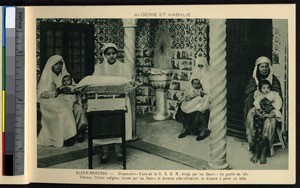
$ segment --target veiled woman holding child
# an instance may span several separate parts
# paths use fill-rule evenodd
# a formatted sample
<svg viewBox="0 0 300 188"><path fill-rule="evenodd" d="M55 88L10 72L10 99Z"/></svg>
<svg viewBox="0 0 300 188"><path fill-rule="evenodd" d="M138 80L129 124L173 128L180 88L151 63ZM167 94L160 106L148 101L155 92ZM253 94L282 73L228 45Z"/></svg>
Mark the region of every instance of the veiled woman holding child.
<svg viewBox="0 0 300 188"><path fill-rule="evenodd" d="M254 163L260 162L261 165L267 163L267 159L266 159L269 149L272 145L274 140L276 125L279 122L281 122L282 94L281 85L278 79L274 75L272 65L270 59L266 57L262 56L256 60L253 75L248 84L245 91L246 96L245 103L244 113L246 129L246 134L249 145L253 155L250 161Z"/></svg>
<svg viewBox="0 0 300 188"><path fill-rule="evenodd" d="M82 143L83 139L84 128L87 124L87 122L83 108L72 91L71 86L75 83L67 71L65 63L63 59L60 55L53 55L48 60L43 70L38 86L38 91L37 95L42 117L41 121L42 127L37 140L38 145L60 147L73 145L76 140ZM69 79L68 86L64 86L67 76Z"/></svg>
<svg viewBox="0 0 300 188"><path fill-rule="evenodd" d="M185 92L185 96L183 97L183 101L180 103L176 114L175 119L183 124L183 128L181 132L177 138L182 138L188 135L197 135L196 140L200 141L204 139L210 135L210 130L208 130L209 115L210 113L209 109L210 103L210 79L207 60L203 57L197 57L196 61L192 71L192 75Z"/></svg>

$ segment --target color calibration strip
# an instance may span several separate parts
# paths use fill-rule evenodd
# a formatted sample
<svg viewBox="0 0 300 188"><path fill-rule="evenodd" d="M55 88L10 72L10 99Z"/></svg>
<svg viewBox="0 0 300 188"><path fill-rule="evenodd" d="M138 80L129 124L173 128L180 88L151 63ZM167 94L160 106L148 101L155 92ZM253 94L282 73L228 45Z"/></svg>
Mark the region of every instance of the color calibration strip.
<svg viewBox="0 0 300 188"><path fill-rule="evenodd" d="M2 159L3 160L2 167L2 174L7 176L20 175L24 175L24 74L25 62L24 53L25 49L24 48L24 8L8 7L3 7L2 10L2 84Z"/></svg>
<svg viewBox="0 0 300 188"><path fill-rule="evenodd" d="M3 70L3 74L5 70L5 83L4 87L5 95L5 150L5 168L4 175L14 175L14 157L15 153L14 149L15 143L15 110L16 112L15 103L15 25L16 7L6 7L5 18L5 26L6 34L5 32L6 41L5 39L6 44L5 49L5 69Z"/></svg>
<svg viewBox="0 0 300 188"><path fill-rule="evenodd" d="M2 28L2 102L2 140L2 175L5 175L5 12L6 8L4 5L2 8Z"/></svg>
<svg viewBox="0 0 300 188"><path fill-rule="evenodd" d="M25 82L24 83L25 75L25 43L24 39L25 27L25 13L24 8L16 8L16 18L15 51L15 100L14 98L15 106L15 142L14 149L15 153L14 162L14 175L24 175L24 135L25 131L24 122L24 110Z"/></svg>

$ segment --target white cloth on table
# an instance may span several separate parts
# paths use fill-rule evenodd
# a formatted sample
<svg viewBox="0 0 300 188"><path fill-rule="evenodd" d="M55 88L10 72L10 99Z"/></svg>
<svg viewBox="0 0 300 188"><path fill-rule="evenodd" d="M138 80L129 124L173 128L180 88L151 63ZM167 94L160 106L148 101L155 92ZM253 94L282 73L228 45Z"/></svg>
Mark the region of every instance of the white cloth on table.
<svg viewBox="0 0 300 188"><path fill-rule="evenodd" d="M118 93L118 94L123 93L125 94L125 104L127 108L127 112L125 114L125 128L126 140L128 140L132 139L132 112L130 98L129 96L131 92L125 91L124 92L120 90L121 86L128 85L126 88L130 89L130 85L132 85L132 80L128 78L120 76L113 76L103 75L95 76L95 74L92 76L88 76L83 79L78 83L76 87L79 88L81 87L85 89L82 91L87 90L94 93L99 93L103 92L104 94L108 91L102 91L101 87L110 86L112 86L109 88L116 88L112 90L119 92ZM121 138L108 138L104 139L99 139L94 140L92 141L96 144L105 145L115 143L121 143ZM92 91L88 88L90 87L95 89L95 91ZM124 87L121 88L124 89ZM112 94L114 93L109 93Z"/></svg>

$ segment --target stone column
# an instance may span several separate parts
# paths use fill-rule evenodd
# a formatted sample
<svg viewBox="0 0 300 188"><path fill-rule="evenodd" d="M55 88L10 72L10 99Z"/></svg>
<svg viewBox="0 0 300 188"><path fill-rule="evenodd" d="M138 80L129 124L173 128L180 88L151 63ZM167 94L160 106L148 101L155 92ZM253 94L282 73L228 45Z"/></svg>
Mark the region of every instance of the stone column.
<svg viewBox="0 0 300 188"><path fill-rule="evenodd" d="M226 86L226 73L227 75L226 66L226 19L213 19L209 21L209 46L210 66L211 80L211 100L210 123L210 127L211 131L210 138L210 161L208 161L208 168L213 169L225 169L229 167L229 166L226 160L227 140L226 134L227 130L227 112L226 103L227 105L226 95L227 91Z"/></svg>
<svg viewBox="0 0 300 188"><path fill-rule="evenodd" d="M124 62L130 65L131 69L131 76L132 80L135 80L135 33L135 29L137 20L135 19L122 19L124 30ZM138 138L136 132L136 116L135 118L136 110L136 95L135 91L134 91L129 94L129 95L131 103L132 117L132 134L133 140L139 139Z"/></svg>

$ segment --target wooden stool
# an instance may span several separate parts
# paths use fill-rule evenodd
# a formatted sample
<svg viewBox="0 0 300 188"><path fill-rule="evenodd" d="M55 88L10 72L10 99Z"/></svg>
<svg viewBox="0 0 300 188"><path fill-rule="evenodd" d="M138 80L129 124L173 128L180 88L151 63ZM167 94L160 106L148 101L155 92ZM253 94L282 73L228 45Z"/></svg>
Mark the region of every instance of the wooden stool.
<svg viewBox="0 0 300 188"><path fill-rule="evenodd" d="M93 168L92 164L93 162L93 140L96 139L117 138L121 137L122 139L122 143L123 165L123 169L126 169L126 147L125 120L125 114L127 111L126 109L123 109L119 110L105 110L93 111L87 112L88 126L88 161L89 169Z"/></svg>
<svg viewBox="0 0 300 188"><path fill-rule="evenodd" d="M274 145L270 146L270 155L273 156L274 156L274 146L281 146L283 150L284 148L285 150L286 145L285 147L285 144L283 140L282 133L283 132L280 127L276 127L276 130L275 130L278 136L279 140L280 141L272 144ZM249 145L248 144L247 148L249 152L250 150L251 149Z"/></svg>
<svg viewBox="0 0 300 188"><path fill-rule="evenodd" d="M285 144L283 140L282 133L282 131L280 127L276 127L276 130L275 130L278 136L279 140L279 142L275 143L274 142L272 146L270 146L270 155L273 156L274 156L274 146L281 146L283 150L285 148Z"/></svg>

